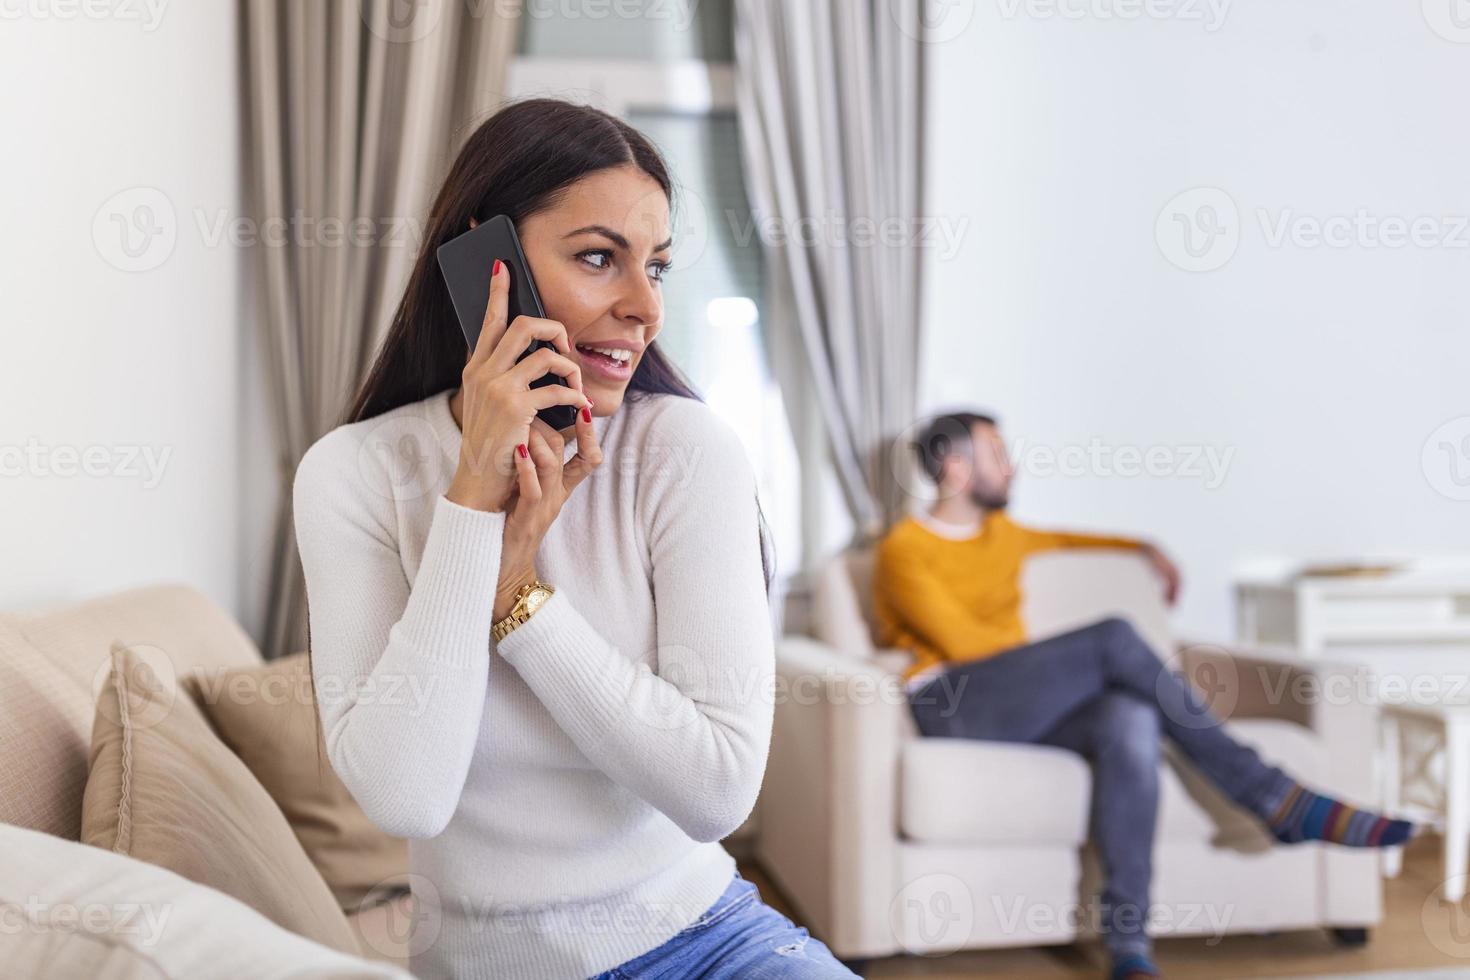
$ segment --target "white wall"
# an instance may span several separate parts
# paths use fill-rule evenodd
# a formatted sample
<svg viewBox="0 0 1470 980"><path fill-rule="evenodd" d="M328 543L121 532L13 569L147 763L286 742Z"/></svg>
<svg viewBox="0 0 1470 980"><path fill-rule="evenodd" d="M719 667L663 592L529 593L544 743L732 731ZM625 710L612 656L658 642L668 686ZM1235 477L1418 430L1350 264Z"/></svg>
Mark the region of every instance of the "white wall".
<svg viewBox="0 0 1470 980"><path fill-rule="evenodd" d="M929 214L965 231L957 254L928 264L924 408L976 402L999 411L1009 438L1049 447L1176 447L1168 465L1184 465L1190 445L1233 453L1222 483L1186 476L1124 477L1084 463L1085 476L1020 475L1013 505L1017 517L1044 524L1119 529L1156 537L1181 558L1187 581L1178 624L1195 635L1229 636L1234 571L1254 559L1470 553L1470 510L1449 466L1470 468L1470 395L1470 197L1470 133L1462 103L1470 85L1470 46L1436 34L1429 21L1449 25L1432 0L1420 3L1243 2L1227 7L1217 30L1208 4L1152 0L1132 7L1176 12L1166 18L1106 19L1112 2L991 0L949 7L968 23L957 37L932 44ZM1344 247L1271 246L1267 234L1287 209L1294 216L1431 217L1428 234L1452 236L1451 247L1372 247L1373 238ZM1198 218L1197 205L1213 200L1238 208L1234 256L1214 271L1184 272L1164 252L1188 263L1172 213L1156 240L1156 218L1175 195L1195 187L1221 188L1229 198L1185 198L1174 210ZM1450 421L1455 458L1434 444L1426 466L1420 456L1434 430ZM1218 265L1232 240L1225 235L1204 262ZM1082 17L1042 16L1060 8Z"/></svg>
<svg viewBox="0 0 1470 980"><path fill-rule="evenodd" d="M233 3L76 3L30 1L0 5L0 117L6 140L0 182L6 216L0 240L0 483L4 506L0 508L0 608L12 609L161 580L193 583L231 610L237 608L239 477L239 253L225 245L208 245L197 220L238 213L236 35ZM123 252L118 218L129 224L136 257ZM154 453L152 464L130 456ZM139 227L162 231L145 239Z"/></svg>

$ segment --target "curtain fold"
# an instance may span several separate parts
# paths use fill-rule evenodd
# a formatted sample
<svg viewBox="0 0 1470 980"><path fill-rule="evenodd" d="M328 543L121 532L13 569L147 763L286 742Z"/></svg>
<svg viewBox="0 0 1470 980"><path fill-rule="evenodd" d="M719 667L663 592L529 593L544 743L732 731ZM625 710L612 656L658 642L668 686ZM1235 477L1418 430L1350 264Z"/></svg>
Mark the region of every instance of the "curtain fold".
<svg viewBox="0 0 1470 980"><path fill-rule="evenodd" d="M431 198L467 130L502 100L518 27L519 4L437 0L408 5L388 0L240 0L247 209L260 233L255 250L262 297L260 321L278 456L279 496L272 542L270 580L263 650L270 659L305 647L305 591L294 536L291 491L296 465L311 443L339 423L368 368L415 259Z"/></svg>
<svg viewBox="0 0 1470 980"><path fill-rule="evenodd" d="M919 249L922 191L923 45L892 16L890 0L735 0L736 88L748 193L761 227L777 231L762 238L767 261L774 268L772 309L788 311L790 319L768 324L767 329L799 331L801 363L775 363L775 373L788 403L816 402L827 449L856 531L854 544L873 539L906 511L916 463L893 442L915 419L920 332ZM803 526L820 527L820 470L805 453ZM821 558L806 537L808 567Z"/></svg>

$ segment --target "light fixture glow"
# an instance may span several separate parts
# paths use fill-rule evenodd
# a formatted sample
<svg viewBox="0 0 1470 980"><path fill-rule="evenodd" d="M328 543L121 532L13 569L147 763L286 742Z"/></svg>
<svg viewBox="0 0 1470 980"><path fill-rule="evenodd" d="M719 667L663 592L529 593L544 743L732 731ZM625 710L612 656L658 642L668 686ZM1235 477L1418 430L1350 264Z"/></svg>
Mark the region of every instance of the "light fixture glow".
<svg viewBox="0 0 1470 980"><path fill-rule="evenodd" d="M708 303L706 311L707 320L711 325L721 329L744 330L754 325L759 319L758 310L754 301L747 297L721 297L712 300Z"/></svg>

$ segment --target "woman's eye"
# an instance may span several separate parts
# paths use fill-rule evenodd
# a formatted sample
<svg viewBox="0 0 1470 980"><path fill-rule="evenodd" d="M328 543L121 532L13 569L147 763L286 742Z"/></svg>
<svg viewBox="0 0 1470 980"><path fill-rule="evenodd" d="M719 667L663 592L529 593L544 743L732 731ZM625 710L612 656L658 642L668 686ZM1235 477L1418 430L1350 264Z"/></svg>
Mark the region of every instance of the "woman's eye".
<svg viewBox="0 0 1470 980"><path fill-rule="evenodd" d="M609 268L614 257L609 249L594 249L577 254L578 259L597 269L604 269ZM672 264L666 261L650 263L647 267L650 277L656 281L662 281Z"/></svg>

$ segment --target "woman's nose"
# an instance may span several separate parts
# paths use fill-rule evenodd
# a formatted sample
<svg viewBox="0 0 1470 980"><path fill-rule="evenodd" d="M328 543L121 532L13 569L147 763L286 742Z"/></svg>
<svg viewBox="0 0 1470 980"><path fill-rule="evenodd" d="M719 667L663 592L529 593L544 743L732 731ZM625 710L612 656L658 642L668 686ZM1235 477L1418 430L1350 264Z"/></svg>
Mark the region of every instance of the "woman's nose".
<svg viewBox="0 0 1470 980"><path fill-rule="evenodd" d="M662 298L656 282L640 271L629 276L628 281L615 308L615 313L620 320L650 327L656 332L662 320Z"/></svg>

